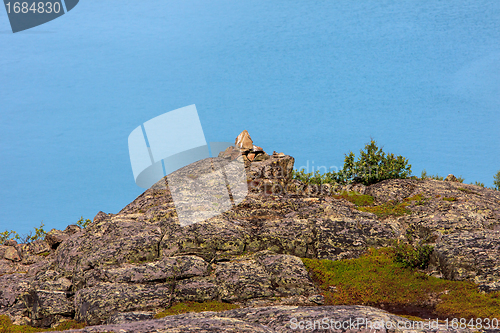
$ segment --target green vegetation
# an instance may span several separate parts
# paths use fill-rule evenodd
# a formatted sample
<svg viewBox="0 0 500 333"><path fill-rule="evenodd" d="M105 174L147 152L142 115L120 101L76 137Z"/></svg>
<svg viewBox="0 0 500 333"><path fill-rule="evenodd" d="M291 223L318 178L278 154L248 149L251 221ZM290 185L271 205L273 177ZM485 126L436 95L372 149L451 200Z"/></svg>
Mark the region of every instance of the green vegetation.
<svg viewBox="0 0 500 333"><path fill-rule="evenodd" d="M333 197L337 199L345 199L353 203L357 206L369 206L373 205L374 199L372 196L368 195L363 195L359 193L355 192L344 192L340 195L334 195Z"/></svg>
<svg viewBox="0 0 500 333"><path fill-rule="evenodd" d="M229 310L239 308L239 306L234 304L224 303L217 301L208 301L203 303L195 302L184 302L175 304L169 308L161 312L157 313L154 317L156 319L171 315L175 315L190 312L217 311L215 312Z"/></svg>
<svg viewBox="0 0 500 333"><path fill-rule="evenodd" d="M371 207L369 206L364 207L360 207L357 209L361 211L370 212L376 214L380 218L385 218L391 216L401 216L406 215L411 213L411 211L405 207L408 205L408 202L404 202L400 203L391 200L387 202L380 205Z"/></svg>
<svg viewBox="0 0 500 333"><path fill-rule="evenodd" d="M407 202L415 201L415 205L423 205L430 199L425 197L421 194L418 194L412 197L405 198L404 201Z"/></svg>
<svg viewBox="0 0 500 333"><path fill-rule="evenodd" d="M371 139L370 143L366 144L364 150L360 150L360 155L355 162L355 154L352 152L345 156L343 168L337 172L326 172L322 174L317 170L313 173L307 173L303 170L292 170L292 178L308 184L322 185L323 184L338 184L361 183L365 185L370 185L388 179L397 179L416 178L411 176L411 166L406 158L392 154L387 154L378 147L375 141ZM431 179L443 181L445 178L438 175L429 175L425 169L421 173L420 179ZM500 190L500 169L494 177L494 186L489 189ZM484 183L476 181L469 184L485 187ZM465 178L457 177L458 182L463 183Z"/></svg>
<svg viewBox="0 0 500 333"><path fill-rule="evenodd" d="M378 147L373 139L369 143L365 145L364 151L360 149L360 155L355 162L355 154L352 152L345 156L343 169L337 172L327 172L321 175L318 170L314 173L306 173L302 170L298 171L293 170L292 177L307 184L316 184L335 183L339 184L360 183L367 185L373 184L387 179L406 178L411 177L411 166L406 158L392 154L387 154Z"/></svg>
<svg viewBox="0 0 500 333"><path fill-rule="evenodd" d="M16 240L16 241L21 239L21 238L16 231L7 231L7 230L1 233L0 234L0 245L4 244L7 240L11 240L12 239Z"/></svg>
<svg viewBox="0 0 500 333"><path fill-rule="evenodd" d="M500 314L500 292L482 294L474 283L466 281L450 281L432 277L417 269L405 267L409 264L414 265L430 251L426 248L416 249L416 260L410 259L407 264L403 263L397 257L398 250L391 248L371 249L364 255L359 258L339 261L308 259L302 259L314 280L322 290L327 305L361 305L382 306L396 308L406 306L417 306L428 309L441 319L448 318L498 318ZM438 297L441 302L434 306L430 304L430 300Z"/></svg>
<svg viewBox="0 0 500 333"><path fill-rule="evenodd" d="M332 184L337 183L336 178L335 176L334 178L334 173L328 172L321 174L320 174L319 170L314 173L307 173L306 174L304 170L296 171L298 170L292 170L292 178L298 180L299 180L307 184L314 184L319 185L323 184L332 183Z"/></svg>
<svg viewBox="0 0 500 333"><path fill-rule="evenodd" d="M494 178L494 188L492 188L497 190L500 191L500 169L493 178Z"/></svg>
<svg viewBox="0 0 500 333"><path fill-rule="evenodd" d="M41 224L39 228L35 227L35 233L33 236L31 230L27 237L25 242L22 243L27 243L40 239L44 239L47 233L43 228L44 227L44 223L42 221Z"/></svg>
<svg viewBox="0 0 500 333"><path fill-rule="evenodd" d="M371 139L370 143L365 145L365 150L360 150L360 156L356 162L354 161L355 155L351 152L345 157L343 169L337 175L338 180L343 183L358 182L367 185L373 184L388 179L404 179L411 176L411 166L406 158L392 154L386 154L377 146L375 141Z"/></svg>
<svg viewBox="0 0 500 333"><path fill-rule="evenodd" d="M444 197L443 200L451 202L456 201L457 201L457 198L455 197Z"/></svg>
<svg viewBox="0 0 500 333"><path fill-rule="evenodd" d="M425 169L421 172L421 179L431 179L443 181L445 178L441 176L437 175L439 174L433 175L428 175ZM461 177L456 177L458 181L458 182L463 183L465 179L464 178L460 176Z"/></svg>
<svg viewBox="0 0 500 333"><path fill-rule="evenodd" d="M93 222L89 219L85 219L85 221L82 215L81 217L77 222L76 224L82 228L85 228L91 223Z"/></svg>
<svg viewBox="0 0 500 333"><path fill-rule="evenodd" d="M444 179L444 177L440 176L436 174L437 175L428 175L425 169L421 172L421 174L420 178L423 179L431 179L443 181Z"/></svg>
<svg viewBox="0 0 500 333"><path fill-rule="evenodd" d="M402 264L406 268L417 268L424 269L428 267L430 256L433 250L433 247L429 245L422 245L415 247L411 245L404 243L400 243L394 245L394 262Z"/></svg>
<svg viewBox="0 0 500 333"><path fill-rule="evenodd" d="M39 227L36 227L31 231L27 234L22 236L15 231L11 230L12 231L5 231L0 233L0 245L4 244L7 240L11 240L11 239L15 240L19 243L27 244L40 239L44 239L47 233L43 228L44 226L43 220ZM82 228L86 227L93 222L89 219L84 220L83 216L75 223Z"/></svg>
<svg viewBox="0 0 500 333"><path fill-rule="evenodd" d="M62 323L51 329L47 329L37 328L25 325L13 325L10 319L7 315L0 315L0 333L29 333L40 332L59 331L82 328L86 326L85 323L81 323L73 320L66 321Z"/></svg>
<svg viewBox="0 0 500 333"><path fill-rule="evenodd" d="M396 201L389 201L380 205L374 205L374 198L369 195L365 195L355 192L344 192L340 195L334 195L333 197L337 199L345 199L355 204L358 210L376 214L380 218L385 218L389 216L400 216L408 214L411 214L411 210L406 208L413 200L416 205L423 205L429 199L423 197L421 193L414 196L406 198L400 203Z"/></svg>
<svg viewBox="0 0 500 333"><path fill-rule="evenodd" d="M44 239L46 234L46 232L43 228L45 223L41 222L40 227L35 227L35 233L33 236L33 231L30 231L28 234L21 236L15 231L5 231L1 233L0 234L0 245L5 243L7 240L11 240L12 239L25 244L32 242L39 239Z"/></svg>

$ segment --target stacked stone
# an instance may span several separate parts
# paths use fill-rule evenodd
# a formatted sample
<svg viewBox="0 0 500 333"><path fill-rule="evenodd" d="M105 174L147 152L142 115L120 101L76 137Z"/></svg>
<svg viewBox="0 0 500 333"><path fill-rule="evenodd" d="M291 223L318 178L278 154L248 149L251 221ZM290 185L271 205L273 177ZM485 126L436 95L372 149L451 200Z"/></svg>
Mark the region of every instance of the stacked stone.
<svg viewBox="0 0 500 333"><path fill-rule="evenodd" d="M261 147L254 145L252 140L247 130L245 130L239 134L235 141L235 145L228 147L225 151L220 153L218 157L227 158L233 160L237 159L241 156L245 162L254 162L267 160L270 157Z"/></svg>

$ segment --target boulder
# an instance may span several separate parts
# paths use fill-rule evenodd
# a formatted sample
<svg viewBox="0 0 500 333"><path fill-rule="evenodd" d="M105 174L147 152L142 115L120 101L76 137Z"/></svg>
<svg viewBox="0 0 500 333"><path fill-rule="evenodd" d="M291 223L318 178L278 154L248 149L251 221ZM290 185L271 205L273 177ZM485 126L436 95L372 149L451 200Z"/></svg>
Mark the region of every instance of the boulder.
<svg viewBox="0 0 500 333"><path fill-rule="evenodd" d="M14 324L25 324L29 323L27 309L22 296L30 289L30 277L26 275L28 274L11 272L7 274L0 274L0 315L8 315Z"/></svg>
<svg viewBox="0 0 500 333"><path fill-rule="evenodd" d="M177 279L185 279L197 276L206 275L208 270L208 263L201 258L196 256L190 255L182 256L166 257L160 260L143 264L123 264L115 268L102 268L85 273L86 286L88 287L103 282L132 283L162 282Z"/></svg>
<svg viewBox="0 0 500 333"><path fill-rule="evenodd" d="M458 180L453 174L449 174L444 180L444 181L457 182L458 182Z"/></svg>
<svg viewBox="0 0 500 333"><path fill-rule="evenodd" d="M51 249L50 245L44 240L38 239L28 244L23 247L27 253L37 255L45 253L50 253Z"/></svg>
<svg viewBox="0 0 500 333"><path fill-rule="evenodd" d="M21 258L16 248L12 246L7 246L4 252L4 253L3 257L8 260L13 261L21 261Z"/></svg>
<svg viewBox="0 0 500 333"><path fill-rule="evenodd" d="M23 296L33 326L45 327L49 326L55 322L60 318L58 315L63 316L70 317L75 314L75 309L72 300L67 292L51 290L31 290Z"/></svg>
<svg viewBox="0 0 500 333"><path fill-rule="evenodd" d="M68 225L63 232L68 235L70 236L81 231L82 228L79 226L75 224L71 224L73 225Z"/></svg>
<svg viewBox="0 0 500 333"><path fill-rule="evenodd" d="M261 152L263 153L257 154L256 155L253 161L257 162L264 161L270 158L270 156L265 152Z"/></svg>
<svg viewBox="0 0 500 333"><path fill-rule="evenodd" d="M149 320L153 319L154 313L152 312L141 311L137 311L135 312L117 313L117 314L110 316L106 322L106 324L122 324L130 322Z"/></svg>
<svg viewBox="0 0 500 333"><path fill-rule="evenodd" d="M0 259L3 259L4 257L5 251L7 250L8 246L4 245L0 245Z"/></svg>
<svg viewBox="0 0 500 333"><path fill-rule="evenodd" d="M252 149L254 145L252 140L247 130L243 130L237 137L235 141L235 146L241 150L245 150L247 151Z"/></svg>
<svg viewBox="0 0 500 333"><path fill-rule="evenodd" d="M158 283L153 285L141 284L103 283L90 288L85 288L78 291L75 296L74 303L76 310L76 314L75 318L80 321L84 321L91 325L101 324L113 315L123 312L141 311L145 310L165 307L169 302L172 292L174 286L169 283Z"/></svg>
<svg viewBox="0 0 500 333"><path fill-rule="evenodd" d="M62 231L54 229L53 229L47 233L45 237L45 240L51 248L55 250L61 243L69 238L69 235Z"/></svg>
<svg viewBox="0 0 500 333"><path fill-rule="evenodd" d="M101 222L105 220L109 220L114 214L107 214L101 211L99 211L96 215L93 220L93 223L97 223Z"/></svg>
<svg viewBox="0 0 500 333"><path fill-rule="evenodd" d="M10 240L6 240L3 245L8 246L14 246L14 247L18 244L16 240L14 239L8 239Z"/></svg>

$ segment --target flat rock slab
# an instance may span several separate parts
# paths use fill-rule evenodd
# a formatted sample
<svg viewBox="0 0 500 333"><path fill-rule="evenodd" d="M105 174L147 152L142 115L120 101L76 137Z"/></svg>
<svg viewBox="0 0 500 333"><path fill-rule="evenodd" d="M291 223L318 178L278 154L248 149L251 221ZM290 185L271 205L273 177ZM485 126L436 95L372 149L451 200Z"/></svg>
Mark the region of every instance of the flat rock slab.
<svg viewBox="0 0 500 333"><path fill-rule="evenodd" d="M153 332L160 333L167 332L171 333L192 332L200 333L217 332L259 333L312 332L315 324L317 332L321 331L330 332L369 332L386 333L390 332L399 333L436 332L448 333L457 332L472 332L468 329L460 330L448 329L441 324L438 328L424 329L418 329L416 325L430 325L428 321L413 323L407 319L389 313L383 310L365 306L324 306L310 307L288 306L272 306L270 307L244 308L219 312L211 312L191 313L169 316L160 319L131 322L118 325L102 325L73 330L68 330L63 332L86 333L96 332L145 333ZM343 329L338 325L344 325Z"/></svg>

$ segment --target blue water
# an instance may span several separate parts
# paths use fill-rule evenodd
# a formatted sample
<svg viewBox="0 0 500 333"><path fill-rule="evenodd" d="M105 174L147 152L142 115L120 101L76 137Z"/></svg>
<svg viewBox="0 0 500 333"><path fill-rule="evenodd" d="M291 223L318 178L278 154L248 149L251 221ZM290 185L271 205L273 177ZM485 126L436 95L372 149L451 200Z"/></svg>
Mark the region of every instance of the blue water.
<svg viewBox="0 0 500 333"><path fill-rule="evenodd" d="M296 166L322 167L342 166L344 153L357 152L373 137L387 151L407 157L416 176L424 169L433 174L463 176L466 182L480 181L492 187L493 176L500 168L500 2L496 0L454 1L216 1L81 1L72 11L53 21L12 35L5 10L0 11L0 230L14 229L24 234L43 221L46 229L63 228L81 217L92 218L99 210L116 213L144 190L135 185L128 154L127 137L133 129L155 116L191 104L196 104L207 141L231 141L246 128L255 142L269 152L281 151L296 157Z"/></svg>

